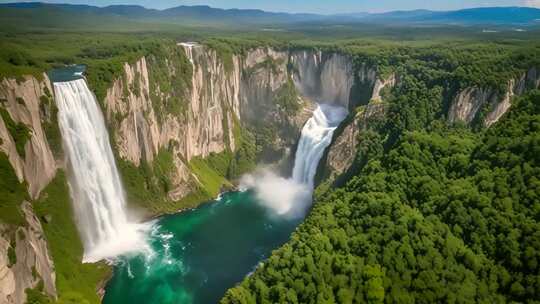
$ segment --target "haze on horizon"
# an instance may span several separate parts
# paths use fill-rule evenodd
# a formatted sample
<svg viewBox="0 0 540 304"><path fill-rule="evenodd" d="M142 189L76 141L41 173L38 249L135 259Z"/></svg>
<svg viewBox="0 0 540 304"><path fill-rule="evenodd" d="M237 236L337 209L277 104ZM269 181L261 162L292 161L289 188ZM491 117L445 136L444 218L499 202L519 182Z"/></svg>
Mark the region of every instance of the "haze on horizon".
<svg viewBox="0 0 540 304"><path fill-rule="evenodd" d="M364 0L339 0L330 2L325 0L273 0L271 1L255 0L143 0L34 0L30 2L64 3L73 4L84 4L96 6L121 5L140 5L148 8L163 9L183 5L207 5L212 7L230 9L230 8L253 9L261 9L267 11L279 12L300 13L335 14L369 12L382 12L400 10L413 10L418 9L441 10L453 10L476 7L513 6L540 7L540 0L438 0L434 0L427 2L423 0L410 0L406 1L398 0L380 0L376 2ZM0 3L23 2L28 2L30 1L10 0L0 0Z"/></svg>

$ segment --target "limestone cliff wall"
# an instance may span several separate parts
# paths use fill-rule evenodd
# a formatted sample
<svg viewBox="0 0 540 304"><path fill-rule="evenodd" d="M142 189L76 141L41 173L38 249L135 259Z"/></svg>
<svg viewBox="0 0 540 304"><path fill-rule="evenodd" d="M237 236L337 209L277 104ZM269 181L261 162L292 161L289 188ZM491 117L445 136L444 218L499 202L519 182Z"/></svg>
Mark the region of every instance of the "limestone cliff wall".
<svg viewBox="0 0 540 304"><path fill-rule="evenodd" d="M3 114L0 118L0 153L6 154L20 182L26 182L30 199L37 199L40 193L56 174L57 164L50 147L44 125L53 122L54 105L52 101L51 86L47 76L43 74L43 79L39 80L34 77L28 76L21 79L3 79L0 85L0 110ZM40 222L33 212L30 202L15 202L20 204L25 221L25 225L20 227L13 227L0 223L0 303L26 303L26 288L36 288L39 282L43 281L43 291L52 297L56 297L55 275L53 263L48 250L46 241ZM8 256L10 249L14 254L17 263L11 265ZM14 126L24 134L12 134Z"/></svg>
<svg viewBox="0 0 540 304"><path fill-rule="evenodd" d="M43 128L42 123L48 119L46 111L48 105L43 104L50 100L52 90L47 76L43 74L43 81L29 76L21 80L5 79L0 83L0 108L6 111L12 121L24 125L29 130L30 136L24 145L24 154L17 152L15 140L7 127L7 122L0 116L0 150L7 155L20 181L27 181L30 198L37 198L40 192L52 179L55 175L56 169L56 164Z"/></svg>
<svg viewBox="0 0 540 304"><path fill-rule="evenodd" d="M369 128L369 122L374 119L381 119L386 114L386 105L382 103L371 103L362 110L357 113L352 122L347 125L333 143L329 151L327 158L327 167L330 171L330 178L334 178L346 172L353 164L355 160L357 152L357 148L363 131Z"/></svg>
<svg viewBox="0 0 540 304"><path fill-rule="evenodd" d="M372 70L363 68L360 72L359 76L362 81L366 81L373 84L370 101L368 104L360 108L356 113L354 118L336 135L327 155L325 167L329 175L330 180L334 180L349 170L355 161L358 146L363 132L369 128L372 121L377 120L384 119L387 109L387 104L384 103L380 92L385 88L391 88L398 84L398 78L394 73L386 78L379 78ZM362 80L363 76L366 80Z"/></svg>
<svg viewBox="0 0 540 304"><path fill-rule="evenodd" d="M0 303L19 304L26 303L26 295L25 290L28 288L32 289L37 287L41 281L43 284L43 292L54 298L57 296L55 281L56 277L53 262L48 251L47 244L41 224L39 220L34 213L30 202L23 202L21 206L24 216L26 222L25 226L17 227L14 232L10 227L0 225ZM8 255L10 249L14 251L16 256L16 260L15 264L11 265Z"/></svg>
<svg viewBox="0 0 540 304"><path fill-rule="evenodd" d="M485 112L485 116L480 118L483 125L489 127L500 119L508 110L511 106L511 100L514 96L523 94L528 90L540 87L540 73L536 68L532 68L518 78L510 79L507 84L507 88L504 94L501 94L495 90L490 88L469 87L459 92L451 104L448 113L448 121L454 123L460 121L469 124L473 122L483 110L487 107L487 111Z"/></svg>
<svg viewBox="0 0 540 304"><path fill-rule="evenodd" d="M188 168L188 162L195 156L207 157L210 153L218 153L227 149L235 150L233 133L234 117L239 108L239 71L236 63L230 75L225 72L224 66L215 53L190 48L189 52L192 68L191 87L184 92L182 96L173 96L158 86L151 86L153 63L144 57L133 64L124 64L124 76L116 80L107 92L104 103L108 120L111 125L112 136L121 158L132 162L138 166L143 159L151 164L161 148L172 149L173 160L175 168L171 174L173 184L169 194L171 200L179 200L190 192L189 184L194 180ZM170 103L179 103L174 106L181 108L182 113L173 113L157 106L155 102ZM176 72L175 65L166 63L165 79L174 79ZM153 100L151 96L158 96ZM156 109L162 112L156 113Z"/></svg>

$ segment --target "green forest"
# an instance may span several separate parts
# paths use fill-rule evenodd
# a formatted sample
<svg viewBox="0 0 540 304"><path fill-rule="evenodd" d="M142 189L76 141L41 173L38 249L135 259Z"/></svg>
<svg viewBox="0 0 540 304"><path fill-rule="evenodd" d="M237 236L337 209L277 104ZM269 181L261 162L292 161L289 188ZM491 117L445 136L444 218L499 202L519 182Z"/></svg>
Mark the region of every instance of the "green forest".
<svg viewBox="0 0 540 304"><path fill-rule="evenodd" d="M439 122L425 128L399 128L401 121L388 118L383 127L362 135L361 143L370 144L364 149L357 149L366 163L342 188L319 192L311 214L292 236L291 241L273 253L256 272L226 294L221 303L497 303L516 302L537 303L540 298L540 202L540 91L534 91L514 101L511 112L491 129L476 133L465 127L449 127ZM399 129L398 140L388 146L386 130Z"/></svg>

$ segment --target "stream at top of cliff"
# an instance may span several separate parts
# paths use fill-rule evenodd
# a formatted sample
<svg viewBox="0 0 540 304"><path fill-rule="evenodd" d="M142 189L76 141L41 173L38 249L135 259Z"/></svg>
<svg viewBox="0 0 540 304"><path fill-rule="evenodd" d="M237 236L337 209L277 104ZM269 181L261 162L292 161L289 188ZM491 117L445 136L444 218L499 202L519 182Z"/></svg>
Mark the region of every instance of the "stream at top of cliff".
<svg viewBox="0 0 540 304"><path fill-rule="evenodd" d="M120 258L114 266L114 275L108 283L103 303L109 304L136 303L217 303L227 289L239 282L254 269L259 262L268 257L271 252L287 241L291 233L300 222L302 218L286 218L275 215L272 211L260 204L254 192L250 191L225 193L218 199L205 204L198 208L177 214L165 216L157 220L151 233L150 242L154 253L150 255L138 255Z"/></svg>

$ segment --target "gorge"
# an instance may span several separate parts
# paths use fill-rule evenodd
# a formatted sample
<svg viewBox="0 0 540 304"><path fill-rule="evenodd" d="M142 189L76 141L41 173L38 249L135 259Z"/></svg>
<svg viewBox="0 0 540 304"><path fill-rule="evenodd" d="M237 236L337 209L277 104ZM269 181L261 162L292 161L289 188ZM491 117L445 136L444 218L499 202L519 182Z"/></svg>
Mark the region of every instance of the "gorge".
<svg viewBox="0 0 540 304"><path fill-rule="evenodd" d="M110 146L108 133L97 103L83 78L74 80L53 83L58 110L58 118L68 162L69 182L76 220L85 248L83 262L87 263L107 259L115 264L115 273L106 290L104 303L132 303L140 298L141 303L203 303L216 302L226 289L231 287L286 240L294 227L301 221L310 202L317 167L324 151L331 142L334 130L347 115L347 109L327 104L319 104L303 128L296 152L291 178L274 186L265 178L254 182L264 188L255 187L246 183L244 192L221 194L219 199L204 206L187 212L169 216L144 224L130 221L122 186ZM277 196L277 204L283 206L277 213L265 209L267 199L276 200L257 192L268 191L267 186L270 191L293 192L289 197ZM54 71L50 74L66 76L71 69L65 71ZM301 211L301 216L288 217L289 213ZM189 44L187 54L193 52ZM80 76L76 71L71 77Z"/></svg>
<svg viewBox="0 0 540 304"><path fill-rule="evenodd" d="M454 83L447 74L429 71L422 77L412 77L425 58L422 52L412 62L401 63L409 54L382 60L379 54L354 54L352 48L256 46L229 49L214 43L182 43L174 40L117 63L113 77L104 77L100 66L89 66L86 72L55 80L52 74L3 79L0 88L0 155L11 180L18 181L24 193L14 200L23 215L0 232L0 249L6 252L0 259L0 302L25 303L27 291L41 288L40 293L55 300L64 296L108 303L211 303L219 301L228 289L240 284L240 290L253 280L251 274L275 263L273 250L288 250L287 241L297 242L296 234L310 207L314 188L334 188L351 181L359 171L373 155L383 155L400 140L417 136L404 132L409 128L463 125L467 128L487 128L497 124L513 106L510 100L540 86L540 76L535 66L518 67L503 89L475 83ZM70 256L71 260L87 262L78 274L57 259L63 252L54 240L73 215L84 249ZM63 181L64 171L69 181L73 209L58 215L49 206L69 197L67 192L60 196L49 188ZM339 237L315 234L327 248L353 248L343 242L343 234L354 234L347 220L333 230ZM83 290L71 282L93 271L93 281ZM112 268L97 262L104 259L116 261ZM425 109L426 100L439 102L436 107ZM271 171L258 171L258 167L272 167ZM458 167L464 159L450 161ZM376 162L367 169L380 170ZM374 270L363 275L371 280ZM330 211L321 218L333 219ZM317 208L326 212L329 204ZM345 209L339 216L350 215ZM26 135L17 137L15 131Z"/></svg>

